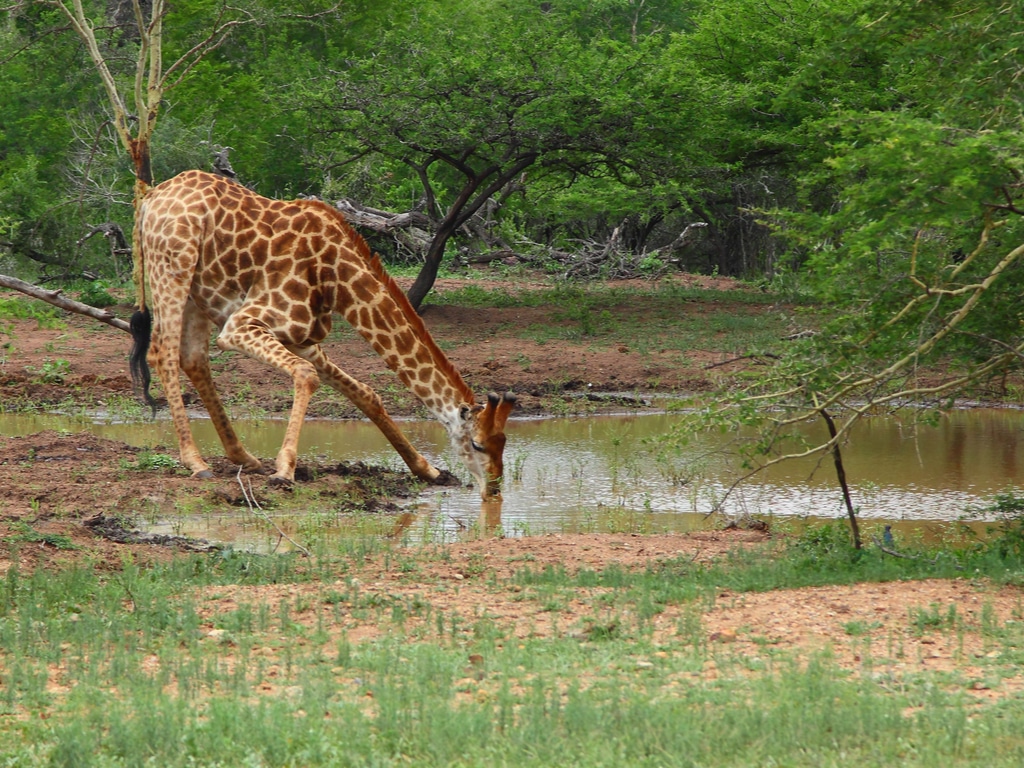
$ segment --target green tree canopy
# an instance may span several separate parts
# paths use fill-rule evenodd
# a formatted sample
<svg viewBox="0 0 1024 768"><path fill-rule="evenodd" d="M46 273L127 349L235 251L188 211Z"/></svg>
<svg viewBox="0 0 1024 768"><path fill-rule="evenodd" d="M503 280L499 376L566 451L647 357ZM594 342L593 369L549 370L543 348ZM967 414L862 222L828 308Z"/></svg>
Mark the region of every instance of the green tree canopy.
<svg viewBox="0 0 1024 768"><path fill-rule="evenodd" d="M830 206L810 206L778 217L798 244L806 250L821 289L830 301L849 310L834 332L837 338L849 338L851 359L868 355L883 361L918 348L920 341L941 332L943 343L927 347L932 358L955 353L971 364L1003 357L1021 344L1018 303L1024 269L1012 255L1024 239L1024 88L1018 43L1003 31L1024 22L1024 9L994 0L971 4L952 0L934 3L869 4L830 51L832 58L848 58L854 50L873 49L886 60L887 104L883 109L875 98L861 107L845 103L807 127L828 150L823 162L802 177L809 198L826 195ZM806 85L796 81L793 97Z"/></svg>
<svg viewBox="0 0 1024 768"><path fill-rule="evenodd" d="M1006 32L1024 27L1024 7L1001 0L906 2L868 2L835 17L837 29L825 44L814 47L779 83L770 108L780 113L790 105L806 113L791 135L805 137L796 181L802 194L793 204L760 211L805 257L808 276L833 316L815 337L794 343L784 360L742 392L726 394L700 417L733 419L762 428L748 447L752 470L787 457L836 448L858 418L885 408L944 404L988 379L997 382L1024 361L1024 262L1024 66L1017 37ZM786 444L793 423L841 412L847 416L829 441L815 446ZM870 62L860 83L853 62Z"/></svg>
<svg viewBox="0 0 1024 768"><path fill-rule="evenodd" d="M387 30L371 55L351 61L344 70L321 79L316 104L310 111L322 138L317 147L333 168L366 156L381 158L386 169L404 167L405 178L414 179L424 213L433 220L435 233L424 266L410 292L410 300L417 306L432 286L450 236L496 194L527 174L531 183L557 175L565 184L579 177L609 178L626 187L650 183L658 174L661 155L649 151L653 143L672 141L684 127L667 113L651 79L661 41L657 36L622 40L596 33L584 38L578 31L579 18L532 2L483 3L468 0L453 7L451 3L421 4L409 22Z"/></svg>

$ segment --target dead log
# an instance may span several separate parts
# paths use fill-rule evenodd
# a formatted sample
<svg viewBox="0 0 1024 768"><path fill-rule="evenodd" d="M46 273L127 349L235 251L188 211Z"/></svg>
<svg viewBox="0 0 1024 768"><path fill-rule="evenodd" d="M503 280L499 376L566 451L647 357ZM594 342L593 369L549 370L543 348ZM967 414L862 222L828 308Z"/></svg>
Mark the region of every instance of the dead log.
<svg viewBox="0 0 1024 768"><path fill-rule="evenodd" d="M398 214L362 205L350 199L342 198L335 203L335 207L344 214L347 220L354 225L368 228L378 232L389 232L396 229L418 228L425 229L432 227L428 217L420 211L414 210Z"/></svg>
<svg viewBox="0 0 1024 768"><path fill-rule="evenodd" d="M60 290L47 290L13 277L0 274L0 286L16 290L65 310L90 317L125 332L129 332L129 324L106 310L97 308L68 298L62 295Z"/></svg>
<svg viewBox="0 0 1024 768"><path fill-rule="evenodd" d="M398 245L422 260L434 238L431 233L432 225L428 217L420 211L414 210L398 214L365 206L349 199L343 198L335 202L335 206L354 227L368 229L392 237Z"/></svg>

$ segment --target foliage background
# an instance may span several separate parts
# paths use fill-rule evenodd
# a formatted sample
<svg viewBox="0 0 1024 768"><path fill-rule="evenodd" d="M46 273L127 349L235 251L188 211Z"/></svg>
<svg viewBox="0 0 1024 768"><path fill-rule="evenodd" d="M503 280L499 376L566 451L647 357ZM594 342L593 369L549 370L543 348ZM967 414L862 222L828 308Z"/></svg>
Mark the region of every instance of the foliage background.
<svg viewBox="0 0 1024 768"><path fill-rule="evenodd" d="M440 229L464 196L501 177L468 227L458 222L437 256L450 262L459 254L510 249L552 269L564 270L565 254L626 252L639 274L674 268L741 276L775 287L809 291L836 311L817 354L845 363L818 367L823 388L871 367L870 361L920 353L920 341L940 332L943 340L925 351L982 368L998 353L1013 366L1020 340L1020 266L1009 255L1021 241L1022 106L1020 39L1024 9L1010 1L826 0L559 1L471 0L415 3L310 0L287 7L265 0L228 7L206 0L182 0L165 18L165 59L172 62L232 15L246 22L166 94L152 151L157 180L191 167L209 167L214 153L225 146L242 181L269 197L311 194L352 199L393 212L420 210ZM0 18L0 249L0 271L38 281L124 278L126 267L101 237L84 237L98 224L114 222L130 233L131 167L112 132L108 107L83 47L51 3L25 1L6 8ZM105 52L120 77L129 78L138 32L132 32L130 3L86 3ZM666 249L690 223L708 224L677 250ZM380 239L373 241L388 259L399 253ZM968 316L947 327L970 300Z"/></svg>

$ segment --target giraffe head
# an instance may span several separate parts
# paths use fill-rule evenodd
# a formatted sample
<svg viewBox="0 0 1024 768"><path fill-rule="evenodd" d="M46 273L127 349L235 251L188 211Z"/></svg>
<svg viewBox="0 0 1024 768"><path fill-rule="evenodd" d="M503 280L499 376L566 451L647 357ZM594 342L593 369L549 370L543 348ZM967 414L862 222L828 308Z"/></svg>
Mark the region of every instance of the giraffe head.
<svg viewBox="0 0 1024 768"><path fill-rule="evenodd" d="M452 434L453 445L474 478L484 500L501 499L501 483L503 475L503 455L506 439L504 428L509 415L515 405L516 399L510 392L502 395L489 393L486 405L462 404L459 414L459 426Z"/></svg>

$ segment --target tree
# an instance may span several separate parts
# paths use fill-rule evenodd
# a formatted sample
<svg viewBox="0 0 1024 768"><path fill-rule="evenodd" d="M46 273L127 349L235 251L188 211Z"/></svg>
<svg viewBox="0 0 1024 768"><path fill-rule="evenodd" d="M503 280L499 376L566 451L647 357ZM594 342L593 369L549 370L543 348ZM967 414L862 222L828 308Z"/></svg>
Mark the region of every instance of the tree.
<svg viewBox="0 0 1024 768"><path fill-rule="evenodd" d="M835 54L837 36L845 33L862 0L800 0L753 2L749 0L710 0L693 4L690 24L672 36L659 69L667 101L698 106L685 114L694 141L669 149L690 162L676 162L682 172L674 177L681 198L696 217L708 223L700 260L692 259L690 267L740 276L772 276L779 263L798 261L799 251L790 250L764 223L757 209L814 206L820 201L797 198L797 179L809 168L819 165L825 149L810 127L843 104L858 108L889 103L884 53L872 38L866 48L847 48L845 58Z"/></svg>
<svg viewBox="0 0 1024 768"><path fill-rule="evenodd" d="M105 3L87 7L83 0L37 0L26 5L31 11L54 9L57 17L62 17L79 38L100 80L110 108L110 122L119 141L131 160L135 178L134 202L136 207L153 181L151 143L165 92L181 81L202 58L225 42L233 27L253 21L252 17L224 7L204 31L205 35L187 49L168 67L163 66L163 23L167 11L164 0L148 0L146 11L139 0L110 5ZM136 269L136 287L140 302L142 298L141 276ZM60 32L60 27L51 27L38 35L44 37ZM39 20L46 19L52 24L53 18L42 12ZM9 12L21 11L21 6L14 6ZM133 63L128 67L122 67L126 59ZM8 281L13 288L17 283Z"/></svg>
<svg viewBox="0 0 1024 768"><path fill-rule="evenodd" d="M776 98L779 103L805 101L824 92L817 72L840 70L861 55L887 64L833 103L830 112L808 118L800 129L824 150L819 163L808 162L802 175L803 207L761 212L804 253L818 292L834 314L818 333L795 342L777 366L742 392L726 393L696 418L712 422L731 421L759 427L745 449L751 473L789 458L837 450L857 420L873 413L907 407L940 409L986 380L1000 385L1007 374L1024 366L1024 313L1019 302L1024 285L1024 92L1024 69L1015 40L1003 32L1024 25L1024 8L998 0L865 3L845 19L840 33L793 71ZM812 418L832 421L829 439L816 444L793 446L791 425ZM884 80L884 93L866 85Z"/></svg>
<svg viewBox="0 0 1024 768"><path fill-rule="evenodd" d="M424 5L410 22L386 33L371 55L352 61L344 71L333 75L316 95L318 102L310 109L323 140L318 147L328 169L341 167L357 158L379 158L378 168L404 169L416 183L416 204L433 223L433 236L408 298L417 308L432 287L450 238L494 196L529 177L531 183L556 176L566 185L583 176L612 178L619 184L641 186L658 170L646 150L653 140L666 140L684 127L666 117L648 78L661 40L654 36L621 42L599 34L585 39L573 29L574 17L535 3L483 3L467 0L454 9L450 3Z"/></svg>
<svg viewBox="0 0 1024 768"><path fill-rule="evenodd" d="M145 18L141 4L136 0L132 4L132 16L138 38L132 88L124 87L119 83L97 36L94 18L86 9L82 0L72 0L71 6L62 0L44 0L45 4L53 5L67 18L72 28L84 44L99 77L113 112L112 121L119 139L131 158L139 185L136 189L136 204L147 187L153 183L149 143L156 121L167 78L182 62L164 72L162 59L163 23L165 11L163 0L151 0L149 19ZM89 9L103 18L106 8ZM122 90L131 94L131 101L126 99ZM132 115L128 108L129 102L135 109Z"/></svg>
<svg viewBox="0 0 1024 768"><path fill-rule="evenodd" d="M0 247L15 256L9 268L32 274L28 267L42 268L41 280L77 278L86 269L105 278L121 274L96 238L82 242L82 234L100 223L116 223L130 233L132 193L129 179L135 168L114 123L113 110L88 49L98 50L129 114L129 127L134 135L140 110L134 103L140 36L132 0L82 0L81 14L96 43L87 47L70 27L69 16L79 12L72 0L57 3L23 0L0 11L0 101L10 108L0 111L0 210L9 224L0 238ZM188 168L209 166L213 149L227 147L243 181L274 197L316 191L319 182L306 171L306 122L288 108L279 95L307 79L327 55L345 55L354 43L372 39L375 27L404 12L405 4L356 0L340 6L332 0L302 0L286 8L256 0L227 5L196 0L179 0L166 9L160 39L166 63L158 118L149 136L151 175L156 182ZM139 6L148 25L152 6L145 0Z"/></svg>

